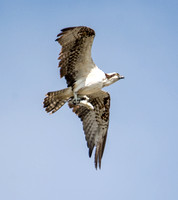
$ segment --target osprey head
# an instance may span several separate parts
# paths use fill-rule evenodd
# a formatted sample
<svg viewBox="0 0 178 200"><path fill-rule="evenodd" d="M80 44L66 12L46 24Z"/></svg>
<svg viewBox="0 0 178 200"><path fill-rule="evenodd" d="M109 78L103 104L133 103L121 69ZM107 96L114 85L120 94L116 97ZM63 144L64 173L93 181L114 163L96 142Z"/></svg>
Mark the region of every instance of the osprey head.
<svg viewBox="0 0 178 200"><path fill-rule="evenodd" d="M105 86L107 86L114 83L115 82L121 79L124 79L125 77L115 72L113 73L109 73L105 74L106 76L106 81Z"/></svg>

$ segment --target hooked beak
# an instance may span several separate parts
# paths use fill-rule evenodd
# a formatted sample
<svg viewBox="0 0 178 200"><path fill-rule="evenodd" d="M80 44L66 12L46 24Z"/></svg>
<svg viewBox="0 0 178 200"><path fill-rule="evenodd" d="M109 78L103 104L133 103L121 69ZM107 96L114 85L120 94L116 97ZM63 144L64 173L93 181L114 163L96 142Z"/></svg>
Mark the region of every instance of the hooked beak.
<svg viewBox="0 0 178 200"><path fill-rule="evenodd" d="M120 75L119 78L119 80L122 79L126 78L125 77Z"/></svg>

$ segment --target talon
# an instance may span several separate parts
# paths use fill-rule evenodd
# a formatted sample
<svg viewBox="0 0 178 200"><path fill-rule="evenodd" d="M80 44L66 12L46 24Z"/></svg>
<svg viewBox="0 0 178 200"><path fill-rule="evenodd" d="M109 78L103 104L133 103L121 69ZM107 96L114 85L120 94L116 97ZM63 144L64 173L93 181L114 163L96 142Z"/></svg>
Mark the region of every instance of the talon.
<svg viewBox="0 0 178 200"><path fill-rule="evenodd" d="M77 94L75 92L74 95L73 99L71 99L71 103L74 105L78 105L83 106L89 109L90 110L94 110L94 109L93 105L89 102L89 97L86 96L86 95L78 97L77 98Z"/></svg>
<svg viewBox="0 0 178 200"><path fill-rule="evenodd" d="M72 101L73 104L76 105L80 103L81 99L82 98L77 97L77 95L78 94L74 93L74 97Z"/></svg>
<svg viewBox="0 0 178 200"><path fill-rule="evenodd" d="M75 106L76 105L80 103L80 98L75 99L75 97L72 102Z"/></svg>

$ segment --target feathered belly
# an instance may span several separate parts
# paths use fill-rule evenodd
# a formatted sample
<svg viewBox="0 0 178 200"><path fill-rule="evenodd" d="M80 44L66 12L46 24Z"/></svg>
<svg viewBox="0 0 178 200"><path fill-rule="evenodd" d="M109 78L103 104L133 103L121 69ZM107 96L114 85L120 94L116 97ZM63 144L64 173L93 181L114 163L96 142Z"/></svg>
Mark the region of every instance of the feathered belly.
<svg viewBox="0 0 178 200"><path fill-rule="evenodd" d="M102 85L104 84L101 83L94 83L96 84L92 84L85 86L78 90L77 94L78 92L78 94L87 95L98 92L99 91L102 89Z"/></svg>
<svg viewBox="0 0 178 200"><path fill-rule="evenodd" d="M82 82L76 82L74 87L73 90L75 93L83 95L87 95L98 92L99 91L102 89L103 85L102 81L96 82L90 82L82 81L84 82L80 81Z"/></svg>
<svg viewBox="0 0 178 200"><path fill-rule="evenodd" d="M95 93L101 90L103 86L103 81L105 78L105 73L96 67L87 75L87 77L80 78L78 81L77 80L73 89L73 91L79 94L85 95Z"/></svg>

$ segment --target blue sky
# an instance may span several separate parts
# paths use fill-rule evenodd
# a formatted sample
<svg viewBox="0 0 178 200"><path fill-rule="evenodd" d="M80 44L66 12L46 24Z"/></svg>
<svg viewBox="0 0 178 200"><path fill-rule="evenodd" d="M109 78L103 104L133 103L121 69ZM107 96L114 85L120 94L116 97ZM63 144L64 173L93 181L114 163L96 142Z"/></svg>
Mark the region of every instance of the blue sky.
<svg viewBox="0 0 178 200"><path fill-rule="evenodd" d="M178 195L178 108L178 28L177 24L178 18L178 1L171 0L167 1L163 0L103 1L75 1L69 0L47 1L10 1L0 1L0 45L1 64L0 71L1 106L0 147L0 199L7 200L28 200L87 199L158 200L178 200ZM59 78L59 74L57 57L61 47L55 42L56 36L63 27L85 25L95 29L96 35L92 50L92 57L96 64L105 72L118 72L126 78L104 89L111 93L111 106L110 123L105 151L102 161L102 169L95 171L93 157L88 159L88 152L80 120L76 117L66 105L54 115L50 115L45 112L42 106L44 95L49 91L57 90L66 87L65 80Z"/></svg>

